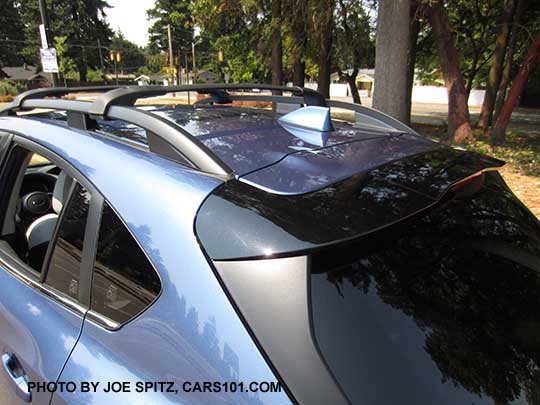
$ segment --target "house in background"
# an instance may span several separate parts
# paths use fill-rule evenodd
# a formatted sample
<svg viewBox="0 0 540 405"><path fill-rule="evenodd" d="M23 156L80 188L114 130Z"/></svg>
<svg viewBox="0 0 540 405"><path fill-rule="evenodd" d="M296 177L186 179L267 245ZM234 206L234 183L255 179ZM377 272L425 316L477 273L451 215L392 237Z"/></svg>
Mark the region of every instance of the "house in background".
<svg viewBox="0 0 540 405"><path fill-rule="evenodd" d="M132 80L138 85L167 85L168 79L168 75L163 73L157 73L155 74L150 74L148 75L142 74Z"/></svg>
<svg viewBox="0 0 540 405"><path fill-rule="evenodd" d="M374 69L359 69L356 78L356 84L361 97L372 97L372 94L374 82ZM331 87L330 92L331 96L340 97L346 97L350 96L350 90L348 85L345 81L341 80L338 73L335 72L330 75L331 83ZM352 74L353 69L347 69L346 74Z"/></svg>
<svg viewBox="0 0 540 405"><path fill-rule="evenodd" d="M52 83L49 75L42 72L37 72L37 67L25 64L21 66L11 67L4 67L0 69L1 73L0 78L9 80L20 84L30 89L42 87L51 87Z"/></svg>
<svg viewBox="0 0 540 405"><path fill-rule="evenodd" d="M212 84L217 83L221 81L221 79L220 75L214 73L209 71L201 70L193 74L193 80L195 83Z"/></svg>

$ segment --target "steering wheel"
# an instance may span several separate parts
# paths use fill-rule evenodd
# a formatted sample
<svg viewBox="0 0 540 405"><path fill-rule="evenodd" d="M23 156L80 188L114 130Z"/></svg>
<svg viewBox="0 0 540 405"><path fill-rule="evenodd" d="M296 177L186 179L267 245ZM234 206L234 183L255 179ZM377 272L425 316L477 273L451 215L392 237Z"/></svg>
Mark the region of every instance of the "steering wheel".
<svg viewBox="0 0 540 405"><path fill-rule="evenodd" d="M29 217L33 219L53 211L52 210L52 199L54 187L57 179L55 175L48 173L39 173L30 173L25 176L21 190L21 203L22 213L25 217Z"/></svg>
<svg viewBox="0 0 540 405"><path fill-rule="evenodd" d="M39 191L35 191L27 194L21 197L21 201L22 209L29 214L34 216L38 216L43 215L49 212L52 207L52 193Z"/></svg>

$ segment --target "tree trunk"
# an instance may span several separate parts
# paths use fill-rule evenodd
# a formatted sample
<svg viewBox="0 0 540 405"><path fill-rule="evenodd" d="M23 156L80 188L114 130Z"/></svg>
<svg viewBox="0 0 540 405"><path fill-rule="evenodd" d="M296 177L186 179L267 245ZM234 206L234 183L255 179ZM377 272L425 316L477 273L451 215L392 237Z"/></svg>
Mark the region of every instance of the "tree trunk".
<svg viewBox="0 0 540 405"><path fill-rule="evenodd" d="M333 14L329 11L335 9L335 0L320 0L318 6L321 7L317 10L316 25L315 29L317 33L319 51L317 60L319 70L317 84L317 89L324 97L329 98L330 94L331 55L332 50L333 30Z"/></svg>
<svg viewBox="0 0 540 405"><path fill-rule="evenodd" d="M494 116L494 121L496 121L499 116L507 94L513 60L520 26L519 26L525 3L525 0L516 0L518 1L512 24L512 30L510 40L507 51L504 68L503 70L495 107Z"/></svg>
<svg viewBox="0 0 540 405"><path fill-rule="evenodd" d="M343 80L347 81L348 84L350 89L353 100L354 103L362 105L361 100L356 83L356 78L358 74L358 68L354 67L352 72L351 74L345 73L342 72L341 69L338 69L338 74L340 79Z"/></svg>
<svg viewBox="0 0 540 405"><path fill-rule="evenodd" d="M407 103L408 92L407 71L407 66L409 46L408 41L410 29L409 21L410 13L410 0L380 0L378 9L374 89L373 100L373 107L403 122L407 121L408 112ZM397 40L401 38L406 41Z"/></svg>
<svg viewBox="0 0 540 405"><path fill-rule="evenodd" d="M434 34L440 60L442 70L448 94L448 134L445 140L451 142L461 143L469 141L473 139L469 113L467 102L467 96L461 72L459 66L459 61L452 34L452 28L444 7L441 1L429 5L426 9L428 19Z"/></svg>
<svg viewBox="0 0 540 405"><path fill-rule="evenodd" d="M299 57L299 55L295 55L295 57L293 67L293 85L301 87L305 87L305 63L302 58Z"/></svg>
<svg viewBox="0 0 540 405"><path fill-rule="evenodd" d="M350 89L353 100L353 103L362 105L357 85L356 84L356 75L348 75L347 81Z"/></svg>
<svg viewBox="0 0 540 405"><path fill-rule="evenodd" d="M477 51L475 49L471 65L467 79L466 84L466 89L467 101L469 97L472 89L472 88L475 76L476 76L478 69L478 62L479 56Z"/></svg>
<svg viewBox="0 0 540 405"><path fill-rule="evenodd" d="M414 84L414 79L416 56L418 35L420 30L420 21L416 18L417 8L415 1L413 6L411 4L410 21L410 32L409 49L407 63L407 85L406 108L406 120L404 121L407 125L411 125L412 96L412 92Z"/></svg>
<svg viewBox="0 0 540 405"><path fill-rule="evenodd" d="M479 119L477 127L482 128L486 131L492 123L493 112L497 94L500 84L503 64L509 37L509 25L512 19L515 4L514 0L505 0L501 22L500 30L496 40L495 49L488 77L488 81Z"/></svg>
<svg viewBox="0 0 540 405"><path fill-rule="evenodd" d="M281 11L281 0L272 0L272 20L273 28L271 42L272 40L271 51L271 62L272 84L277 85L282 85L283 81L283 73L282 40L280 27Z"/></svg>
<svg viewBox="0 0 540 405"><path fill-rule="evenodd" d="M79 75L80 82L84 83L87 82L87 69L88 64L87 59L86 48L82 45L81 52L81 57L79 61L80 61L78 65Z"/></svg>
<svg viewBox="0 0 540 405"><path fill-rule="evenodd" d="M540 32L537 32L529 48L528 53L520 70L509 92L508 97L501 110L501 112L498 118L491 134L491 142L493 146L505 144L505 133L512 114L513 110L517 104L520 95L537 58L538 58L540 47Z"/></svg>
<svg viewBox="0 0 540 405"><path fill-rule="evenodd" d="M294 40L293 53L293 85L297 86L304 87L305 83L305 58L307 46L307 4L306 0L298 0L294 2L294 4L297 11L293 18L292 24L293 26L293 36Z"/></svg>

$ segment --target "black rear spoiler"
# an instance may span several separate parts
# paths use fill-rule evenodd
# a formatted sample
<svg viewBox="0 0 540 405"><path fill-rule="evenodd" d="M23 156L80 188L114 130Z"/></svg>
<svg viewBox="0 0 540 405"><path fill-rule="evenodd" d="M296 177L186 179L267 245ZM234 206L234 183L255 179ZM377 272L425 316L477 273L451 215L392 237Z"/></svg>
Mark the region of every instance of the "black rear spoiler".
<svg viewBox="0 0 540 405"><path fill-rule="evenodd" d="M206 251L213 260L240 260L281 257L302 254L313 249L342 243L388 227L431 208L468 185L467 189L477 190L482 187L482 174L486 171L495 170L504 165L502 161L478 154L447 148L442 148L393 162L364 173L360 173L340 182L307 194L290 196L272 194L235 180L223 184L210 195L200 209L196 221L196 232Z"/></svg>

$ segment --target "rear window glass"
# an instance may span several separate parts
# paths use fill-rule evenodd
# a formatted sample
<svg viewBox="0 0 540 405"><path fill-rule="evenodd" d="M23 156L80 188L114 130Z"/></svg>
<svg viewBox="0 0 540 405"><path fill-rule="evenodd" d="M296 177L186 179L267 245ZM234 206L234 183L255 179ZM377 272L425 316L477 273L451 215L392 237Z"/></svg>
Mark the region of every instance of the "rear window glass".
<svg viewBox="0 0 540 405"><path fill-rule="evenodd" d="M353 403L374 404L422 403L431 404L475 404L538 403L540 372L540 234L539 226L517 201L503 196L508 192L500 188L497 195L487 188L465 202L453 201L429 215L370 240L366 239L335 251L320 252L312 257L311 293L313 324L316 340L328 365Z"/></svg>
<svg viewBox="0 0 540 405"><path fill-rule="evenodd" d="M98 244L94 269L91 309L119 323L125 323L140 313L156 299L161 289L161 283L158 275L149 261L127 228L109 205L105 203L100 227Z"/></svg>

